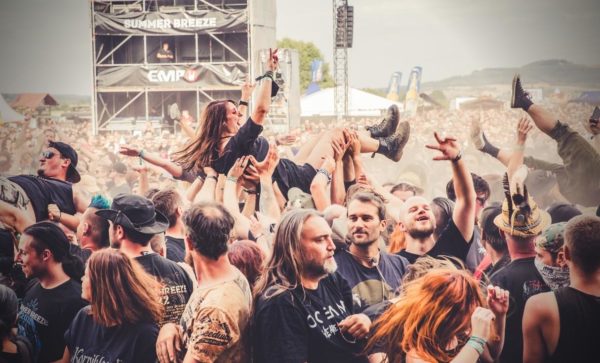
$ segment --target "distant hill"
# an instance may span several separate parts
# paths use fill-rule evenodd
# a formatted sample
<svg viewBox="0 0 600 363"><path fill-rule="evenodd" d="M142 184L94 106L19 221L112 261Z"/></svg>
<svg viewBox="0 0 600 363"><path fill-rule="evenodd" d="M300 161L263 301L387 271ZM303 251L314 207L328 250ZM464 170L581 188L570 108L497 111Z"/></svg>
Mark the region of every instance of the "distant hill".
<svg viewBox="0 0 600 363"><path fill-rule="evenodd" d="M505 84L509 85L515 73L520 73L524 81L527 84L543 83L555 86L573 86L595 88L600 88L600 66L590 66L575 64L565 60L544 60L531 63L518 68L491 68L475 71L468 75L451 77L443 80L432 82L427 82L422 85L428 89L435 88L455 87L464 86L482 86L498 84Z"/></svg>

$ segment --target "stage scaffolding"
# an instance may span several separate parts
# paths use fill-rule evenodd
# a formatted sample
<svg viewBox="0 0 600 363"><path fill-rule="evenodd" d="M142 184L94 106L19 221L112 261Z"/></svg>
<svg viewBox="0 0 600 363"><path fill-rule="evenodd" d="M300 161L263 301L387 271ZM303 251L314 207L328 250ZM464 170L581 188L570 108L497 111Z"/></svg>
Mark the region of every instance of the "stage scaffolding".
<svg viewBox="0 0 600 363"><path fill-rule="evenodd" d="M149 121L160 127L171 126L182 110L187 110L195 119L199 118L203 106L212 100L225 98L237 101L240 97L240 86L248 77L254 78L261 69L257 55L259 50L275 46L275 0L147 0L127 1L93 0L91 7L93 96L92 101L92 121L94 134L108 130L142 128ZM157 55L166 42L174 58L163 63Z"/></svg>

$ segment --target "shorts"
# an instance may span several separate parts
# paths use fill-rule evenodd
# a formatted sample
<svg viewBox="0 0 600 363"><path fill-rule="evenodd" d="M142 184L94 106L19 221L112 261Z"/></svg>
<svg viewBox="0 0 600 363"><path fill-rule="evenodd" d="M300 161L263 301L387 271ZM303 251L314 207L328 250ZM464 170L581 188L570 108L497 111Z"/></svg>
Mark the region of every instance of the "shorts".
<svg viewBox="0 0 600 363"><path fill-rule="evenodd" d="M310 194L310 186L316 174L316 169L311 165L307 163L301 166L288 159L280 159L273 175L273 179L277 184L280 190L286 199L287 200L287 196L289 189L296 187L300 189L304 192Z"/></svg>

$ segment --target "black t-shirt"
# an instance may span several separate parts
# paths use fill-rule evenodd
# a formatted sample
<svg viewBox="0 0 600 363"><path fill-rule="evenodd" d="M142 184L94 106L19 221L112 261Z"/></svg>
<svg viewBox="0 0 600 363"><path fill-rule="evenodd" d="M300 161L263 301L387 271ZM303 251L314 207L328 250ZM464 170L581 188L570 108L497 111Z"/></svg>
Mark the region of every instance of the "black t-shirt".
<svg viewBox="0 0 600 363"><path fill-rule="evenodd" d="M492 284L509 291L510 295L509 309L507 316L504 347L499 360L504 363L517 363L522 362L523 346L522 325L522 321L525 304L528 298L539 293L551 291L550 290L534 265L534 257L520 259L514 260L490 277Z"/></svg>
<svg viewBox="0 0 600 363"><path fill-rule="evenodd" d="M104 327L97 323L90 314L89 306L79 311L69 328L63 335L71 356L71 362L120 362L124 363L147 362L155 362L157 358L155 345L159 330L157 324L152 322L142 322L135 324L127 324L111 327Z"/></svg>
<svg viewBox="0 0 600 363"><path fill-rule="evenodd" d="M338 266L337 272L344 278L351 288L353 299L353 311L357 313L361 312L366 308L370 306L395 297L399 294L403 276L408 265L408 261L403 257L396 255L392 255L382 252L380 254L380 258L376 267L369 268L364 266L355 260L353 256L347 250L336 254L335 259Z"/></svg>
<svg viewBox="0 0 600 363"><path fill-rule="evenodd" d="M84 248L86 249L81 248L81 246L73 244L70 244L70 253L75 256L79 257L85 265L85 264L93 252L91 249Z"/></svg>
<svg viewBox="0 0 600 363"><path fill-rule="evenodd" d="M158 58L157 56L158 61L161 63L169 63L174 61L173 54L173 53L170 49L166 50L162 48L158 51L158 53L159 55L164 56L168 56L170 57Z"/></svg>
<svg viewBox="0 0 600 363"><path fill-rule="evenodd" d="M246 122L230 140L226 145L222 155L218 158L218 151L215 149L215 160L212 166L214 170L221 174L227 174L229 170L233 165L237 159L244 155L253 155L259 162L265 159L269 149L269 142L263 137L258 137L263 130L263 126L257 124L249 117Z"/></svg>
<svg viewBox="0 0 600 363"><path fill-rule="evenodd" d="M56 204L62 213L66 213L72 215L76 213L76 208L73 201L73 194L72 183L56 179L30 175L18 175L7 178L12 182L20 186L27 195L31 203L37 221L42 221L48 219L48 210L47 208L49 204Z"/></svg>
<svg viewBox="0 0 600 363"><path fill-rule="evenodd" d="M64 333L79 310L87 304L81 297L81 286L78 282L70 280L52 289L44 289L37 280L26 292L22 301L18 317L18 334L27 338L32 344L37 363L51 362L60 359L63 355L65 346Z"/></svg>
<svg viewBox="0 0 600 363"><path fill-rule="evenodd" d="M253 319L253 329L254 361L264 363L307 363L340 363L367 362L367 358L354 355L362 351L363 347L360 342L354 343L354 338L348 334L342 336L337 324L352 314L352 293L347 283L339 275L330 275L320 280L317 290L309 290L299 287L292 291L287 291L267 299L262 295L258 298Z"/></svg>
<svg viewBox="0 0 600 363"><path fill-rule="evenodd" d="M165 308L165 313L161 322L160 326L170 322L178 324L180 320L186 305L193 291L193 284L187 273L177 264L155 253L149 253L134 259L141 264L147 272L155 277L164 285L162 291L162 301Z"/></svg>
<svg viewBox="0 0 600 363"><path fill-rule="evenodd" d="M470 242L466 241L451 218L447 226L442 232L431 250L426 255L436 258L446 256L450 256L455 257L464 262L470 247ZM406 258L410 264L414 263L421 255L415 254L402 250L397 254ZM470 240L473 241L473 235Z"/></svg>
<svg viewBox="0 0 600 363"><path fill-rule="evenodd" d="M465 259L465 265L470 272L475 272L477 268L485 256L486 252L480 242L481 240L481 236L480 231L478 226L475 226L472 240L469 244L469 249Z"/></svg>
<svg viewBox="0 0 600 363"><path fill-rule="evenodd" d="M180 238L176 238L171 236L165 236L166 244L166 259L176 262L184 262L185 256L185 250L184 239Z"/></svg>

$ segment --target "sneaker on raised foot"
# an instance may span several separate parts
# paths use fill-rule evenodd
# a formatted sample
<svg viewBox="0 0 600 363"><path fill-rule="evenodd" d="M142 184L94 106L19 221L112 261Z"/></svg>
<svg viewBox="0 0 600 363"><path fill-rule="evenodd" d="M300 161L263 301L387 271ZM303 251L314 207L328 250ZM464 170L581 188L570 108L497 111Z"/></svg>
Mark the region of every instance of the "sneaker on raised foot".
<svg viewBox="0 0 600 363"><path fill-rule="evenodd" d="M515 74L512 85L511 108L520 108L527 111L532 104L531 97L528 92L524 90L521 83L519 74Z"/></svg>
<svg viewBox="0 0 600 363"><path fill-rule="evenodd" d="M409 138L410 134L410 126L408 122L404 121L398 125L398 127L396 131L393 135L385 137L379 139L380 144L377 152L396 162L400 160L402 156L404 148Z"/></svg>
<svg viewBox="0 0 600 363"><path fill-rule="evenodd" d="M469 133L471 141L475 147L479 150L483 149L485 144L482 131L480 122L478 120L474 120L471 122L470 129L470 133Z"/></svg>
<svg viewBox="0 0 600 363"><path fill-rule="evenodd" d="M386 137L392 135L396 130L399 120L399 111L397 105L391 105L388 109L385 117L378 125L370 126L366 127L366 130L370 132L371 137L375 138L380 137Z"/></svg>

